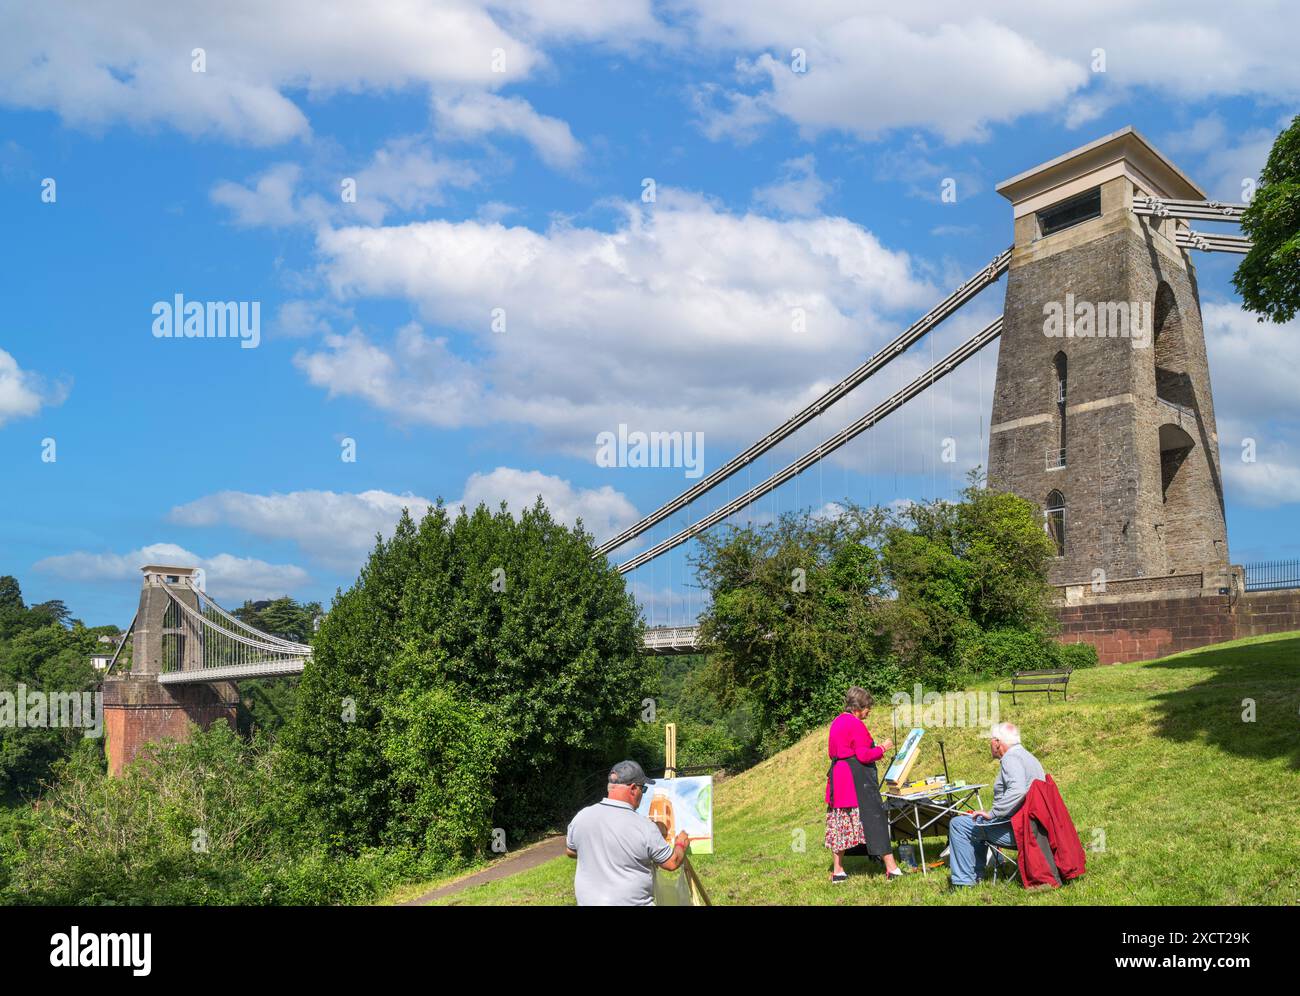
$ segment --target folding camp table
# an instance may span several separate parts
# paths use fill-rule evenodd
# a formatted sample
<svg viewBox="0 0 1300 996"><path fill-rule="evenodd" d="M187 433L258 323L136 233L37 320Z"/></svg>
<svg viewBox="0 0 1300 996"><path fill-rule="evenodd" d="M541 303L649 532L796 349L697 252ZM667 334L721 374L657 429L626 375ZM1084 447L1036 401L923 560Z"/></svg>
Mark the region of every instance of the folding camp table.
<svg viewBox="0 0 1300 996"><path fill-rule="evenodd" d="M882 797L888 817L892 839L898 829L898 836L915 834L919 852L919 861L922 872L928 874L924 851L923 837L925 832L936 825L945 829L953 817L967 811L972 798L977 802L976 809L984 810L980 790L988 784L969 784L958 787L936 786L933 790L903 795L886 792Z"/></svg>

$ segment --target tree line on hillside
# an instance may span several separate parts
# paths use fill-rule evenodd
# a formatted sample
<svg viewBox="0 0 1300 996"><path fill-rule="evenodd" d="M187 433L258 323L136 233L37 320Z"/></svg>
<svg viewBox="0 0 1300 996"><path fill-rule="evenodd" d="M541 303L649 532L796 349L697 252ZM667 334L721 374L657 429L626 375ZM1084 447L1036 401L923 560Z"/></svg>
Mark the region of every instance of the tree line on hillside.
<svg viewBox="0 0 1300 996"><path fill-rule="evenodd" d="M277 704L277 715L241 738L220 724L188 743L160 745L119 780L105 776L101 745L85 740L59 762L38 810L22 810L0 829L0 888L11 902L335 902L522 843L568 818L612 758L629 755L660 766L663 721L681 723L683 765L719 757L738 768L833 717L847 683L886 691L919 681L941 689L1008 665L1037 663L1053 654L1044 570L1050 550L1035 509L1020 499L971 487L960 502L917 505L898 515L847 505L836 516L790 515L771 525L734 529L705 540L698 570L713 603L702 622L713 647L705 658L665 665L640 653L643 622L620 574L594 551L589 533L557 523L540 501L517 516L484 507L454 515L437 505L418 522L403 514L390 539L379 540L354 585L336 596L327 615L287 599L241 606L239 616L256 628L313 644L313 664Z"/></svg>

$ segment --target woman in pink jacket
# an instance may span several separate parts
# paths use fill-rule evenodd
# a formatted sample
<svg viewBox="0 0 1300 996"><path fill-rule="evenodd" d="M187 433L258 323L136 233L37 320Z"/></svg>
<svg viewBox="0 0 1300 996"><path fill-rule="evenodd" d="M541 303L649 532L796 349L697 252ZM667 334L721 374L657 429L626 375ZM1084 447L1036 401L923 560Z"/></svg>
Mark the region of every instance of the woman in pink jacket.
<svg viewBox="0 0 1300 996"><path fill-rule="evenodd" d="M876 746L864 722L871 710L873 698L865 689L853 685L845 695L845 710L830 724L828 752L831 763L827 774L826 797L827 810L825 844L833 852L834 860L831 883L839 883L848 880L841 861L844 851L864 843L869 854L883 859L889 879L903 876L893 857L887 816L880 798L875 764L894 744L888 739Z"/></svg>

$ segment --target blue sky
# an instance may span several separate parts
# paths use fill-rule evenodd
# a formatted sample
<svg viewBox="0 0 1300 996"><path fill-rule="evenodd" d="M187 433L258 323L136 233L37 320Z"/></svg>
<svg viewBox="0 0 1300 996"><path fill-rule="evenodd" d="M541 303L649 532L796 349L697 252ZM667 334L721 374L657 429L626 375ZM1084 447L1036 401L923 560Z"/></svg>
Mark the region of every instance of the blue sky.
<svg viewBox="0 0 1300 996"><path fill-rule="evenodd" d="M1011 212L996 182L1131 123L1216 197L1238 201L1300 97L1300 67L1291 48L1300 15L1280 4L1246 4L1228 21L1212 3L1093 4L1070 13L1031 3L931 4L912 12L886 3L404 3L376 16L355 3L297 3L124 5L111 16L49 3L18 14L0 50L0 185L8 247L2 272L8 305L0 330L0 572L18 575L29 601L60 597L87 623L128 623L144 559L197 560L221 601L282 594L325 599L352 579L376 531L387 531L403 504L545 499L560 516L605 537L690 485L680 469L597 467L595 436L618 428L704 433L707 472L843 376L1011 242ZM1196 256L1227 490L1230 551L1235 562L1300 555L1293 521L1300 484L1296 327L1259 326L1239 309L1230 282L1236 256ZM951 494L984 452L996 346L906 409L746 514L760 517L842 498L884 503ZM853 419L999 313L1001 283L756 468L651 534L660 540ZM189 300L259 302L261 343L155 338L152 306L179 293ZM685 583L689 545L630 577L651 621L685 621L701 604ZM939 461L941 438L957 440L957 463ZM1256 439L1257 462L1240 461L1242 438ZM505 332L492 332L493 309L505 309ZM943 180L955 180L956 201L941 200Z"/></svg>

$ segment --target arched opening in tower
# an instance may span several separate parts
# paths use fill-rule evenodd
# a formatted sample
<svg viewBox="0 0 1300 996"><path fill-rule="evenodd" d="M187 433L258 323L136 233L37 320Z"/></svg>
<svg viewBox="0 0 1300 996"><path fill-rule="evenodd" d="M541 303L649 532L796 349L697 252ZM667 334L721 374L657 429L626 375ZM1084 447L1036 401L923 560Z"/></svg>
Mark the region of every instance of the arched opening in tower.
<svg viewBox="0 0 1300 996"><path fill-rule="evenodd" d="M1182 317L1174 294L1168 282L1161 282L1157 290L1153 312L1153 328L1154 340L1152 345L1157 399L1182 408L1195 410L1195 397L1188 370Z"/></svg>
<svg viewBox="0 0 1300 996"><path fill-rule="evenodd" d="M1197 526L1193 505L1193 469L1188 460L1196 444L1190 434L1178 424L1166 423L1159 427L1162 498L1164 509L1164 524L1163 535L1166 559L1170 573L1176 572L1183 561L1188 559L1194 547Z"/></svg>

